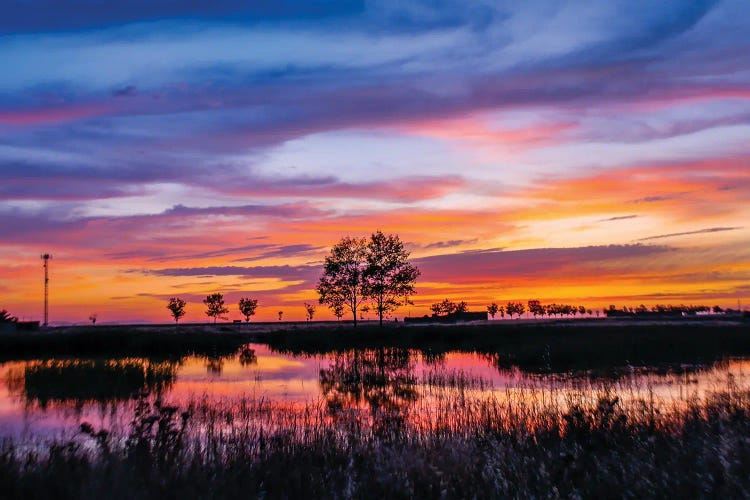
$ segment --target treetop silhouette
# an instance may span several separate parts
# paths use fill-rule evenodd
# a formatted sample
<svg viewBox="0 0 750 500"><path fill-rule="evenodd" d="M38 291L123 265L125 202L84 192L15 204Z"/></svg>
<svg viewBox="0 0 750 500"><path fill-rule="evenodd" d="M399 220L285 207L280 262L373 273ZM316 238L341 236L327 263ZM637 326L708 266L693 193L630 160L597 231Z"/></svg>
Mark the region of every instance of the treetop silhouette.
<svg viewBox="0 0 750 500"><path fill-rule="evenodd" d="M332 248L330 253L325 259L323 273L316 288L320 303L326 305L336 312L346 306L351 312L356 327L358 309L367 302L372 302L382 326L383 318L405 303L411 295L415 294L414 283L421 272L407 260L409 255L397 235L386 235L379 230L371 235L370 239L360 238L344 237Z"/></svg>

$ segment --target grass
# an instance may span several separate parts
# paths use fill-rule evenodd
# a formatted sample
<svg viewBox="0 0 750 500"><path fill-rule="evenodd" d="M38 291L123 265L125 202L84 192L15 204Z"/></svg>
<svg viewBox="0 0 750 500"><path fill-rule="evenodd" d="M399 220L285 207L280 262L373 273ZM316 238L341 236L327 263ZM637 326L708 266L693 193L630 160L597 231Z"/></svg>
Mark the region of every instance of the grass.
<svg viewBox="0 0 750 500"><path fill-rule="evenodd" d="M143 392L136 401L131 425L119 436L83 423L77 437L55 440L29 450L20 442L5 441L0 448L0 496L11 498L223 498L227 497L316 498L480 498L681 497L748 497L750 489L750 392L730 378L725 386L703 398L665 405L652 398L622 400L607 388L569 392L570 387L558 387L543 399L528 391L478 396L460 384L433 381L435 398L426 406L383 407L333 407L322 402L298 408L247 397L223 402L194 400L179 409Z"/></svg>

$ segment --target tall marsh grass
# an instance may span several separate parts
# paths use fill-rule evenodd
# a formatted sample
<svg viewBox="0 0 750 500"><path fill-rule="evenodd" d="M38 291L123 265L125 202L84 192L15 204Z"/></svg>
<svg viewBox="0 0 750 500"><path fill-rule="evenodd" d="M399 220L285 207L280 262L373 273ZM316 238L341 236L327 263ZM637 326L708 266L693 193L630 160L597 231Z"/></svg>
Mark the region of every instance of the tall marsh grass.
<svg viewBox="0 0 750 500"><path fill-rule="evenodd" d="M408 372L390 374L388 393L359 397L336 382L336 371L342 368L333 363L329 379L336 397L302 405L281 404L260 398L194 399L178 407L144 391L136 401L131 423L118 433L83 423L77 435L30 448L17 440L6 440L0 447L0 496L10 498L222 498L226 497L319 498L631 497L750 497L750 392L730 376L723 386L697 397L670 402L662 401L646 387L631 391L632 397L622 398L622 390L605 385L556 385L545 391L522 387L487 393L480 380L462 378L460 371L443 376L427 372L420 380L429 387L428 396L415 399L403 382Z"/></svg>

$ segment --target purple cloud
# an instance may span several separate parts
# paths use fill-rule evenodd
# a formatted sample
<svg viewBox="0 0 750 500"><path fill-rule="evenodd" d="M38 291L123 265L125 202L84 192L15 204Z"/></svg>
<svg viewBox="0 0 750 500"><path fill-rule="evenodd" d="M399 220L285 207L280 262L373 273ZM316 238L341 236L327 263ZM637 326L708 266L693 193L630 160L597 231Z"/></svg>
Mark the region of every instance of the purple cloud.
<svg viewBox="0 0 750 500"><path fill-rule="evenodd" d="M624 261L663 254L673 251L669 246L637 245L616 245L561 248L544 248L507 251L500 249L473 251L419 258L415 260L424 277L429 276L429 281L456 283L486 282L490 276L496 279L521 278L525 279L567 277L580 276L584 268L590 270L601 264Z"/></svg>
<svg viewBox="0 0 750 500"><path fill-rule="evenodd" d="M473 244L477 243L480 240L476 239L458 239L434 242L423 246L422 248L426 249L430 249L449 248L462 245Z"/></svg>
<svg viewBox="0 0 750 500"><path fill-rule="evenodd" d="M300 266L277 265L273 266L221 266L151 269L134 269L129 271L158 276L204 276L208 277L221 276L238 276L246 279L261 278L277 278L287 280L310 280L312 276L319 276L321 267L308 265Z"/></svg>
<svg viewBox="0 0 750 500"><path fill-rule="evenodd" d="M638 241L644 241L669 238L681 236L703 234L721 232L730 231L734 231L742 229L742 227L715 227L711 228L708 228L692 231L673 233L651 236L639 239Z"/></svg>
<svg viewBox="0 0 750 500"><path fill-rule="evenodd" d="M639 217L638 215L632 214L633 215L620 216L616 216L599 220L598 222L611 222L616 221L633 219Z"/></svg>

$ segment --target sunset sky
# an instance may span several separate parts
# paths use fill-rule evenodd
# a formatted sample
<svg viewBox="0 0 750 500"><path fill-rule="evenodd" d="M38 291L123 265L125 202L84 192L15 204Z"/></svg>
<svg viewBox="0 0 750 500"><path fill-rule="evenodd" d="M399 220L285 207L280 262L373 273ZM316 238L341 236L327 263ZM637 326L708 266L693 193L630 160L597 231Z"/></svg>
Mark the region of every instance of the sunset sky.
<svg viewBox="0 0 750 500"><path fill-rule="evenodd" d="M170 321L165 300L176 295L188 301L186 321L205 321L202 297L223 291L236 319L239 296L259 298L258 320L304 319L303 301L318 302L314 289L325 253L344 235L363 236L379 229L402 237L421 271L414 305L397 314L426 314L430 303L448 296L482 310L491 301L540 299L596 307L663 303L750 304L750 4L747 0L700 1L460 1L190 1L11 0L3 4L0 27L0 307L24 319L41 319L43 290L41 252L51 252L50 321L84 323L92 312L103 322ZM317 320L331 316L319 305Z"/></svg>

